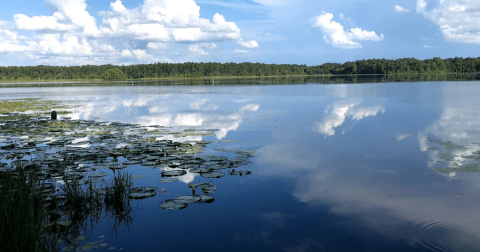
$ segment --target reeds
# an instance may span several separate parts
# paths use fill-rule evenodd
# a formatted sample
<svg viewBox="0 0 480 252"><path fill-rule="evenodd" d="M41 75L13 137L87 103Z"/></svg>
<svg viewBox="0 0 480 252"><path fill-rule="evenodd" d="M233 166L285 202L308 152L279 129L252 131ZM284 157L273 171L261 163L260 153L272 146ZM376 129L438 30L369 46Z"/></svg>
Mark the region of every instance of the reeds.
<svg viewBox="0 0 480 252"><path fill-rule="evenodd" d="M42 185L37 178L36 171L28 172L24 169L20 167L13 171L5 173L0 182L1 187L0 192L0 251L39 251L39 239L43 232L43 228L48 216L47 211L42 201L42 191L37 189Z"/></svg>
<svg viewBox="0 0 480 252"><path fill-rule="evenodd" d="M65 247L74 248L78 247L78 237L88 232L104 216L110 216L115 219L114 226L115 232L119 225L129 225L132 220L131 215L132 211L128 195L133 184L130 177L127 173L118 173L112 180L103 187L95 187L90 180L86 185L82 185L77 181L72 181L65 179L60 192L53 195L45 192L42 181L38 179L36 170L29 170L20 167L1 175L0 182L0 251L60 251L60 241Z"/></svg>

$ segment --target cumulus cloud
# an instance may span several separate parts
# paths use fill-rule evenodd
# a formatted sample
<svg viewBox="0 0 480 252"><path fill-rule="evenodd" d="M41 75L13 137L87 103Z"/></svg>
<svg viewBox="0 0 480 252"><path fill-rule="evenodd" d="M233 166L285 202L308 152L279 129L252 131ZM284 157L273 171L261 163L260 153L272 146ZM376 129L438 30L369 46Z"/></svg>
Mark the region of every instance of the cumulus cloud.
<svg viewBox="0 0 480 252"><path fill-rule="evenodd" d="M200 44L194 44L189 46L188 50L196 54L202 55L206 55L209 53L205 50L211 50L217 48L216 44L214 43L202 43Z"/></svg>
<svg viewBox="0 0 480 252"><path fill-rule="evenodd" d="M315 17L311 19L311 24L312 26L320 29L324 34L323 39L324 37L325 42L332 44L335 47L349 49L362 48L362 45L355 40L361 40L380 41L384 39L384 34L377 35L374 31L367 31L357 27L355 28L351 28L349 32L346 32L344 28L340 23L333 21L333 13L322 13L324 14Z"/></svg>
<svg viewBox="0 0 480 252"><path fill-rule="evenodd" d="M480 22L480 2L475 0L448 0L450 1L440 0L431 1L423 0L417 0L416 11L437 25L442 33L446 41L451 42L480 44L480 26L478 25Z"/></svg>
<svg viewBox="0 0 480 252"><path fill-rule="evenodd" d="M131 51L129 50L122 50L122 56L127 57L132 57L133 55Z"/></svg>
<svg viewBox="0 0 480 252"><path fill-rule="evenodd" d="M74 56L81 57L69 63L76 64L84 62L90 64L110 63L131 58L141 62L157 60L171 62L164 54L154 58L154 54L167 48L169 44L176 43L178 49L188 48L190 52L200 55L207 55L208 51L217 48L216 42L231 41L247 48L254 48L259 46L255 40L243 41L240 37L240 30L234 22L227 21L223 15L217 13L210 19L200 17L200 8L194 0L144 0L137 8L128 8L119 0L110 3L110 9L97 12L101 19L98 20L88 12L89 8L85 0L44 0L53 14L49 15L37 15L29 16L21 13L14 15L13 22L8 29L6 23L1 20L0 37L0 53L11 52L23 52L37 63L59 62L63 64ZM29 37L16 35L22 31L34 31Z"/></svg>
<svg viewBox="0 0 480 252"><path fill-rule="evenodd" d="M162 1L146 0L140 7L133 9L127 9L120 0L110 4L111 10L107 12L102 12L98 13L103 17L103 23L101 30L104 34L112 37L121 36L131 36L139 40L147 40L161 42L178 41L176 42L195 41L222 41L240 39L240 31L235 23L226 21L224 17L218 13L214 15L212 21L200 17L200 7L192 0L166 0Z"/></svg>
<svg viewBox="0 0 480 252"><path fill-rule="evenodd" d="M259 46L258 42L254 40L244 41L241 39L239 39L237 43L241 46L247 48L252 49L250 48L255 48L259 47Z"/></svg>
<svg viewBox="0 0 480 252"><path fill-rule="evenodd" d="M166 43L156 42L148 42L147 47L150 49L156 50L165 49L167 48L167 44Z"/></svg>
<svg viewBox="0 0 480 252"><path fill-rule="evenodd" d="M97 36L100 32L97 26L95 18L89 14L86 9L87 7L85 0L46 0L46 2L51 8L56 10L52 16L37 16L29 17L23 14L18 14L14 15L14 18L17 28L23 30L46 31L60 31L75 30L87 36Z"/></svg>
<svg viewBox="0 0 480 252"><path fill-rule="evenodd" d="M395 5L394 8L396 12L410 12L411 10L398 5Z"/></svg>
<svg viewBox="0 0 480 252"><path fill-rule="evenodd" d="M313 130L326 136L332 136L336 133L334 128L341 126L345 121L348 116L353 120L360 120L364 118L372 116L376 116L379 112L384 113L386 108L380 106L368 107L364 107L354 108L360 104L360 102L353 102L341 102L333 105L333 109L329 112L328 108L325 112L327 115L323 121L314 123Z"/></svg>

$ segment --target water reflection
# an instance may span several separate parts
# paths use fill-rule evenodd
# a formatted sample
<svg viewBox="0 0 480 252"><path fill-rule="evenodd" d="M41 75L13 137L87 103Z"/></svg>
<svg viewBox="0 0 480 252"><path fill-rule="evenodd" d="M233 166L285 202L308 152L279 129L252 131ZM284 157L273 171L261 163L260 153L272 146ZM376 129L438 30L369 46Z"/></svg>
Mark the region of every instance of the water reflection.
<svg viewBox="0 0 480 252"><path fill-rule="evenodd" d="M355 216L356 225L367 226L378 233L404 240L411 244L431 250L478 250L480 220L476 215L479 205L478 176L462 175L476 182L470 184L450 184L451 177L460 173L447 173L447 178L432 175L421 163L414 161L421 158L421 153L412 153L413 135L414 129L401 128L405 118L377 117L375 129L384 129L373 133L364 128L352 131L347 138L335 137L336 131L349 120L361 120L367 117L373 117L388 110L398 111L398 107L406 105L391 103L391 110L388 106L362 106L362 100L348 97L339 99L326 108L324 120L314 123L314 132L331 137L321 139L312 135L298 136L286 139L274 133L275 143L263 147L260 152L262 159L256 160L262 168L260 172L264 175L277 176L293 179L295 184L293 194L298 200L313 206L327 206L330 212L342 215ZM480 107L477 102L480 90L476 85L456 85L446 84L443 89L444 103L435 105L445 106L440 119L423 132L419 133L420 147L422 151L426 151L435 144L426 137L431 137L445 142L451 156L441 158L439 150L430 150L432 156L428 166L437 167L438 161L447 159L448 167L457 167L465 163L468 156L479 156L480 144ZM393 135L390 127L404 131ZM454 144L466 147L457 149ZM410 124L416 119L410 118ZM459 240L467 246L460 245ZM348 128L344 126L342 133Z"/></svg>
<svg viewBox="0 0 480 252"><path fill-rule="evenodd" d="M156 125L171 127L173 131L181 131L188 128L203 129L215 129L216 138L220 140L226 137L229 131L236 131L242 122L244 113L251 112L255 112L259 110L260 104L243 101L236 102L236 109L233 104L228 103L226 109L220 110L222 104L227 103L227 100L217 98L215 103L210 102L210 99L178 95L156 95L146 96L140 95L133 98L120 96L92 96L84 97L82 106L72 110L73 114L67 115L73 119L81 119L86 120L99 119L111 121L118 121L130 123L138 123L145 126ZM199 137L185 137L184 141L194 140L201 141L201 136Z"/></svg>
<svg viewBox="0 0 480 252"><path fill-rule="evenodd" d="M451 178L459 176L470 181L474 177L471 173L480 173L479 155L480 147L480 105L477 98L480 93L480 89L476 86L466 83L462 85L444 85L442 89L443 97L442 111L441 116L437 121L430 125L422 132L418 133L419 146L422 152L428 152L430 159L427 165L435 171L446 174ZM457 172L468 172L460 174Z"/></svg>
<svg viewBox="0 0 480 252"><path fill-rule="evenodd" d="M313 127L314 131L322 134L326 137L335 135L335 128L339 127L345 122L346 118L350 118L352 120L361 120L364 118L372 116L376 116L379 112L384 113L385 109L383 106L361 107L362 101L360 100L347 100L349 99L336 102L331 106L328 106L325 111L326 117L320 122L315 122ZM342 129L342 134L345 134L347 128Z"/></svg>

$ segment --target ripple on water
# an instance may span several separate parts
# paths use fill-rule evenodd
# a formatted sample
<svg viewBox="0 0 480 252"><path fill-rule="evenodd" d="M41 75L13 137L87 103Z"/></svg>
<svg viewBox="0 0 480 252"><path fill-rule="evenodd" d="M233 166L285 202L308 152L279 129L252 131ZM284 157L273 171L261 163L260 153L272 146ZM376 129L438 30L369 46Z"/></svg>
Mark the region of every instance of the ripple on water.
<svg viewBox="0 0 480 252"><path fill-rule="evenodd" d="M415 237L411 241L412 246L423 251L444 252L467 251L480 251L480 247L479 238L467 233L459 228L446 222L423 222L415 225L416 227Z"/></svg>

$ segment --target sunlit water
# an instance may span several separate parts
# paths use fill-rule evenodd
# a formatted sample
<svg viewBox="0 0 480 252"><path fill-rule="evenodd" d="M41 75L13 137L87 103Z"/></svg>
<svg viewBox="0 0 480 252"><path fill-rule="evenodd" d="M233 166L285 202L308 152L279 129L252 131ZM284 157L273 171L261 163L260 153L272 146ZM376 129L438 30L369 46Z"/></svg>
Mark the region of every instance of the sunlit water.
<svg viewBox="0 0 480 252"><path fill-rule="evenodd" d="M253 173L246 176L229 176L219 179L206 179L190 174L177 183L159 184L160 173L137 166L128 168L132 173L148 175L135 181L136 185L164 187L169 193L142 200L133 200L134 212L132 225L112 231L107 220L96 225L89 235L89 241L96 241L101 235L110 246L127 251L480 251L480 174L457 172L440 173L434 169L460 166L466 162L465 157L480 150L480 82L420 82L410 83L327 85L205 86L151 86L32 88L3 88L0 94L0 99L32 97L70 101L77 105L70 118L169 126L171 130L196 129L216 129L214 136L190 136L180 140L209 140L214 142L207 146L205 154L228 155L212 149L253 150L258 153L244 169ZM213 181L217 188L213 204L195 204L181 210L168 211L158 207L162 201L192 192L185 184L194 181ZM466 148L450 152L450 160L441 160L442 152L428 138L456 143Z"/></svg>

